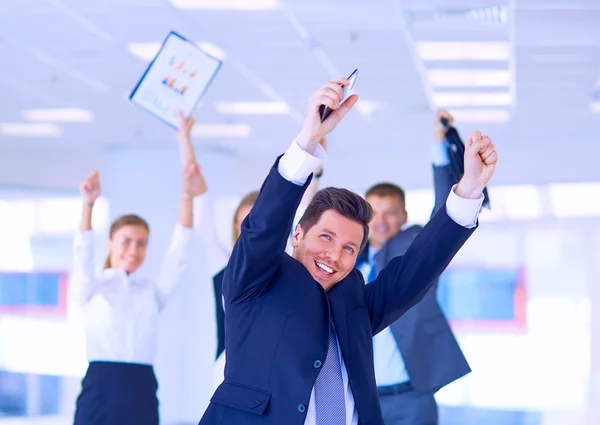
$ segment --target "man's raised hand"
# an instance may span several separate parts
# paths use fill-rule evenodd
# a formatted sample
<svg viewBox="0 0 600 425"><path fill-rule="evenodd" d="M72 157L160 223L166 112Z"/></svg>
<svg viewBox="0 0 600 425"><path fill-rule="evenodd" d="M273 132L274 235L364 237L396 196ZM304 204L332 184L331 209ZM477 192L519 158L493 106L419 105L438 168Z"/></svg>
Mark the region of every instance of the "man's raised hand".
<svg viewBox="0 0 600 425"><path fill-rule="evenodd" d="M353 108L359 97L355 94L351 95L343 104L343 91L342 86L347 86L349 83L345 77L340 77L329 81L325 84L309 98L306 114L301 130L295 140L304 151L312 154L320 140L334 129L348 112ZM332 113L321 123L320 106L325 105L331 109Z"/></svg>
<svg viewBox="0 0 600 425"><path fill-rule="evenodd" d="M456 190L456 194L461 197L474 199L479 197L489 182L494 172L498 159L498 155L494 145L489 137L482 135L480 131L473 131L469 137L465 145L464 166L464 174Z"/></svg>

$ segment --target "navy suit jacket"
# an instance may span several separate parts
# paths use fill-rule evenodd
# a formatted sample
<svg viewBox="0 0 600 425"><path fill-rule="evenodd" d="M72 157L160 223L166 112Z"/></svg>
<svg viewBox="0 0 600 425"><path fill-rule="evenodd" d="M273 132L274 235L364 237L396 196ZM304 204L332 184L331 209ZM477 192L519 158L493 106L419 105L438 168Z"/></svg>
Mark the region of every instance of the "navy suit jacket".
<svg viewBox="0 0 600 425"><path fill-rule="evenodd" d="M293 184L278 174L277 161L262 186L253 208L242 224L242 232L235 245L223 278L223 292L227 313L225 317L227 357L224 382L217 388L201 421L200 425L304 425L312 389L328 349L329 321L333 319L361 425L382 425L383 421L376 389L373 361L372 337L395 321L423 297L473 231L456 224L442 208L418 235L404 256L393 259L373 283L366 285L360 271L356 269L327 292L315 281L303 265L285 253L287 238L297 207L310 180L303 186Z"/></svg>
<svg viewBox="0 0 600 425"><path fill-rule="evenodd" d="M215 307L217 330L217 348L215 360L218 359L225 349L225 324L224 320L225 316L225 312L223 307L222 290L224 273L225 269L223 269L213 277L213 287L214 291Z"/></svg>
<svg viewBox="0 0 600 425"><path fill-rule="evenodd" d="M418 392L434 392L451 382L469 373L471 370L437 301L437 281L419 303L414 306L391 325L391 329L403 358L412 385ZM374 257L377 275L381 272L392 259L405 254L407 250L421 230L422 226L413 226L400 232L386 243ZM459 177L449 165L441 167L433 167L435 192L435 203L432 217L444 206L453 185L458 183ZM368 248L360 254L357 264L366 261L368 254Z"/></svg>

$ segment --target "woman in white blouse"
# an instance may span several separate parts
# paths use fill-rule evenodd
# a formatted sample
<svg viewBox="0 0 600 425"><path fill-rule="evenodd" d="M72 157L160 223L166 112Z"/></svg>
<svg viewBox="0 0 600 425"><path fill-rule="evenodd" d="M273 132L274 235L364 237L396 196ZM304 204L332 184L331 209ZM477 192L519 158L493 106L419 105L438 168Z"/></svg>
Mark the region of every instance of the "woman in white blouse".
<svg viewBox="0 0 600 425"><path fill-rule="evenodd" d="M153 368L159 315L182 275L189 258L193 223L193 198L205 192L206 187L197 163L188 163L183 173L179 218L169 247L163 260L159 275L154 279L144 279L136 273L144 261L149 240L149 225L137 215L125 215L115 220L110 229L107 257L101 275L95 274L91 221L93 206L100 193L100 181L98 172L92 172L80 185L83 207L80 229L75 238L73 269L70 282L70 294L83 309L86 335L86 348L89 365L76 406L74 425L159 425L158 402L156 397L157 383Z"/></svg>
<svg viewBox="0 0 600 425"><path fill-rule="evenodd" d="M194 199L196 212L195 217L196 222L194 227L200 229L201 241L205 251L208 271L213 278L215 300L217 335L217 348L214 375L214 388L222 383L224 374L225 358L224 307L222 297L222 281L225 267L229 260L234 245L241 232L241 226L243 221L249 213L258 195L258 191L253 191L244 196L237 207L232 218L231 239L222 242L218 236L215 221L213 217L213 207L207 193ZM190 136L194 121L193 117L189 117L182 125L178 137L182 164L197 162ZM318 183L323 171L321 169L316 171L310 184L306 191L294 218L294 224L290 230L290 237L295 225L300 219L304 211L318 189ZM326 137L319 142L326 149ZM291 253L291 247L288 242L289 253Z"/></svg>

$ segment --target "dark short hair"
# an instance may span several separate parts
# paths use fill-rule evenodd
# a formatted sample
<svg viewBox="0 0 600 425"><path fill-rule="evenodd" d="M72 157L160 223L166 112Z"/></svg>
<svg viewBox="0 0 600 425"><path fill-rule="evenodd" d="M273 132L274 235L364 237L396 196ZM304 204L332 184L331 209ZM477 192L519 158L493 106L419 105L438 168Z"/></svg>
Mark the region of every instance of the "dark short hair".
<svg viewBox="0 0 600 425"><path fill-rule="evenodd" d="M298 223L306 233L309 230L319 221L323 213L328 210L333 210L345 217L362 225L364 233L360 248L360 252L365 247L368 239L369 231L368 223L372 220L372 208L361 196L346 189L340 188L330 187L321 190L316 193Z"/></svg>
<svg viewBox="0 0 600 425"><path fill-rule="evenodd" d="M365 197L373 196L382 197L397 197L402 203L405 207L405 194L404 190L400 187L392 183L387 182L383 182L375 185L370 188L366 193Z"/></svg>

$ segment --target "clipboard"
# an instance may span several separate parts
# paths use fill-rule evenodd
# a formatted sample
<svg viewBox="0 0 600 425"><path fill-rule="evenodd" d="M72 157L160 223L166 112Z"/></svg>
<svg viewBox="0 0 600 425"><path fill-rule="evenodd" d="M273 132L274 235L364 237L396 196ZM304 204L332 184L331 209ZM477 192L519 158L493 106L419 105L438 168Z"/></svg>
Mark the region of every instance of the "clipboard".
<svg viewBox="0 0 600 425"><path fill-rule="evenodd" d="M145 110L175 129L179 129L179 111L183 112L186 118L191 115L206 92L222 65L222 61L208 54L195 44L175 32L171 31L164 40L160 49L156 56L150 63L129 97L130 102Z"/></svg>

